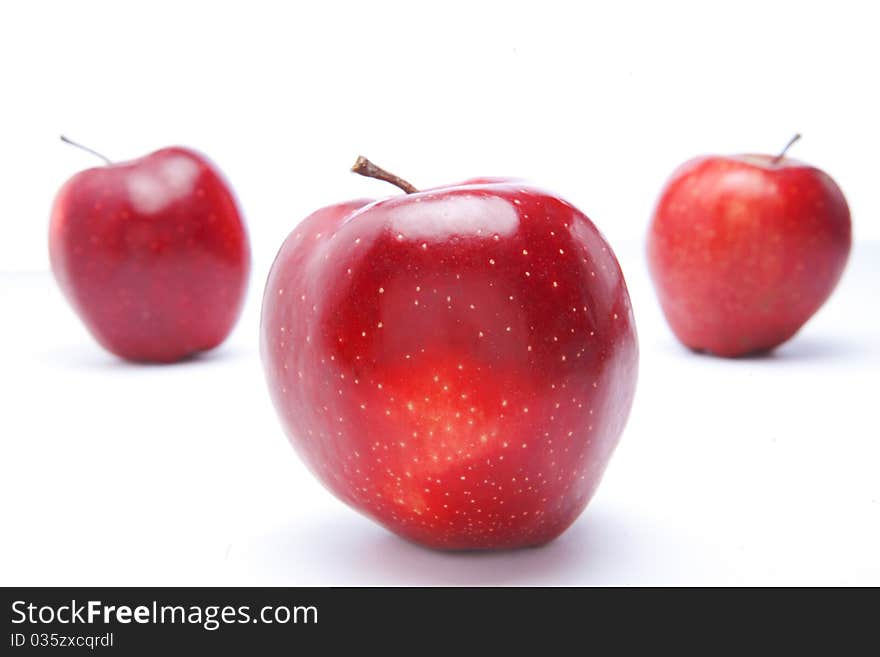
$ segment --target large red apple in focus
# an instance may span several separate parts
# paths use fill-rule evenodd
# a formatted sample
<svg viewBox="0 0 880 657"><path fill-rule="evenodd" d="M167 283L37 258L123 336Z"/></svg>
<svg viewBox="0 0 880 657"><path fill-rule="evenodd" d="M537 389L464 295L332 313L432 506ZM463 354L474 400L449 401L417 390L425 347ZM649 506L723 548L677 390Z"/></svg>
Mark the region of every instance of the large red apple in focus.
<svg viewBox="0 0 880 657"><path fill-rule="evenodd" d="M787 149L780 155L707 156L692 160L678 169L667 183L656 206L648 238L648 262L663 311L675 335L688 347L722 356L738 356L770 350L792 337L829 297L842 274L851 246L851 219L846 201L836 182L819 169L785 157Z"/></svg>
<svg viewBox="0 0 880 657"><path fill-rule="evenodd" d="M485 179L420 192L360 158L356 171L395 182L409 193L379 201L359 200L324 208L305 219L284 242L269 275L262 308L262 353L271 394L291 441L315 474L335 495L399 535L431 547L449 549L507 548L540 545L558 536L579 516L595 491L624 426L632 403L637 375L637 341L627 288L613 252L590 220L568 202L520 182Z"/></svg>
<svg viewBox="0 0 880 657"><path fill-rule="evenodd" d="M62 290L97 341L114 354L128 360L144 362L172 362L219 345L228 335L240 314L250 268L250 254L246 231L235 198L219 172L199 153L180 147L165 148L139 159L85 170L68 180L57 195L51 215L49 242L51 265Z"/></svg>

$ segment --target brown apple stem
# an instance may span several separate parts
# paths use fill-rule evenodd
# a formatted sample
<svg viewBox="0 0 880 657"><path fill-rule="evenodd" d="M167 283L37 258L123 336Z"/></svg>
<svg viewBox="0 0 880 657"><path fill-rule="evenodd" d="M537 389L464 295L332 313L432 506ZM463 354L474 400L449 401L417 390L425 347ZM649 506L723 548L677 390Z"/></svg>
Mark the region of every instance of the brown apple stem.
<svg viewBox="0 0 880 657"><path fill-rule="evenodd" d="M63 135L60 136L61 141L65 143L73 146L91 154L101 159L108 165L113 164L111 160L102 154L79 143L73 141Z"/></svg>
<svg viewBox="0 0 880 657"><path fill-rule="evenodd" d="M777 164L784 158L788 151L795 143L801 139L801 133L796 133L789 141L785 146L781 152L774 158L773 163Z"/></svg>
<svg viewBox="0 0 880 657"><path fill-rule="evenodd" d="M363 156L359 156L352 167L351 171L360 175L386 181L396 186L408 194L417 193L419 190L407 181L377 166Z"/></svg>

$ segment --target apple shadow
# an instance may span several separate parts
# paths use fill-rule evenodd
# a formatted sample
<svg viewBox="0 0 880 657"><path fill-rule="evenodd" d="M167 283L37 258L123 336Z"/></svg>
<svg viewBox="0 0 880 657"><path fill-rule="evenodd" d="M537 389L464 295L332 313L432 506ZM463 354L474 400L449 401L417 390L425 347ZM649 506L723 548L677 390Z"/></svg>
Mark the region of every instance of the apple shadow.
<svg viewBox="0 0 880 657"><path fill-rule="evenodd" d="M707 351L691 349L672 339L664 341L663 351L668 354L693 358L708 362L712 361L731 364L745 363L752 364L781 362L800 362L839 361L844 362L860 360L869 354L870 350L866 345L857 341L844 341L837 339L820 339L810 336L797 336L773 349L732 357L719 356Z"/></svg>
<svg viewBox="0 0 880 657"><path fill-rule="evenodd" d="M865 357L869 351L864 344L857 341L848 341L820 339L810 336L796 337L773 350L762 354L755 355L753 359L792 361L859 360Z"/></svg>
<svg viewBox="0 0 880 657"><path fill-rule="evenodd" d="M254 350L239 345L221 346L215 349L194 354L176 362L168 363L133 362L118 357L95 345L87 344L67 345L55 347L41 353L40 360L51 365L71 369L98 371L126 371L184 368L196 364L211 364L223 363L251 357Z"/></svg>
<svg viewBox="0 0 880 657"><path fill-rule="evenodd" d="M541 547L501 551L446 552L430 549L408 542L369 522L343 522L337 519L317 524L304 533L301 527L295 531L284 529L264 537L244 555L246 571L252 576L258 571L260 582L278 585L455 586L608 584L623 573L637 570L636 564L645 562L645 556L638 553L624 519L598 509L586 512L568 531L554 541ZM300 573L309 572L309 582L303 582Z"/></svg>

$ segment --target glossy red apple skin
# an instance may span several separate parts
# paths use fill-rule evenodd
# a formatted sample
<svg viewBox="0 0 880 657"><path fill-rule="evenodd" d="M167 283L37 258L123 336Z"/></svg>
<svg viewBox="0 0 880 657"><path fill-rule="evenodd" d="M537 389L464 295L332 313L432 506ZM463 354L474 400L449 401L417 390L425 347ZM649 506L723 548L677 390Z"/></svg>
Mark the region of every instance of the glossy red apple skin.
<svg viewBox="0 0 880 657"><path fill-rule="evenodd" d="M62 290L97 341L118 357L137 362L174 362L219 345L231 331L241 311L250 269L250 252L247 234L236 200L220 173L205 157L187 148L165 148L139 159L82 171L68 180L57 195L51 215L49 242L51 267Z"/></svg>
<svg viewBox="0 0 880 657"><path fill-rule="evenodd" d="M261 333L263 359L271 395L293 445L317 477L339 498L403 537L430 547L445 549L491 549L540 545L559 535L579 516L592 496L623 430L633 399L637 375L637 341L627 288L614 254L592 223L572 205L533 187L489 180L374 201L361 200L325 208L308 217L288 236L272 268L264 295Z"/></svg>
<svg viewBox="0 0 880 657"><path fill-rule="evenodd" d="M790 339L830 296L843 272L851 248L851 220L846 200L836 183L823 171L795 160L762 155L700 157L685 164L668 181L657 204L648 235L648 265L665 315L675 335L689 348L722 356L733 357L768 351Z"/></svg>

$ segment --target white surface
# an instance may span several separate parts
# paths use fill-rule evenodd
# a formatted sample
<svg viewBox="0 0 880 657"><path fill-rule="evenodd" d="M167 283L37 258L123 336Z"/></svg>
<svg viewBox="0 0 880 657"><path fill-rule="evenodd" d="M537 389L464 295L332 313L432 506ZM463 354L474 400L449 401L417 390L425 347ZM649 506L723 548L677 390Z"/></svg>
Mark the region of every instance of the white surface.
<svg viewBox="0 0 880 657"><path fill-rule="evenodd" d="M0 270L39 270L47 267L46 226L51 199L65 178L100 161L57 141L61 131L116 159L132 158L176 142L201 149L219 164L232 182L248 218L254 246L256 281L264 280L273 256L292 225L323 204L390 192L388 186L347 173L358 152L423 187L477 176L518 175L558 191L596 220L613 244L640 238L663 180L683 161L704 152L778 151L796 130L805 135L791 154L828 170L849 197L859 238L880 239L876 154L880 151L880 87L878 80L880 7L864 0L825 2L743 0L721 6L703 1L446 0L434 3L401 1L247 2L3 0L0 5L0 168L4 217L0 221Z"/></svg>
<svg viewBox="0 0 880 657"><path fill-rule="evenodd" d="M880 320L876 297L880 284L880 244L860 244L836 295L795 339L768 358L731 361L693 355L678 346L665 327L647 278L641 246L634 242L617 247L633 299L642 350L641 373L633 414L603 484L584 516L557 541L541 549L493 554L442 554L405 543L336 501L312 478L287 444L266 393L256 345L261 281L255 279L244 319L227 345L199 361L173 366L130 366L104 353L91 341L46 274L1 275L0 411L0 583L7 585L104 585L273 584L277 585L492 584L880 584L880 443L876 421Z"/></svg>
<svg viewBox="0 0 880 657"><path fill-rule="evenodd" d="M0 2L0 178L2 189L0 295L0 584L291 584L880 583L880 445L877 427L879 245L860 244L840 290L808 327L772 359L733 361L696 357L679 348L666 330L646 277L641 242L656 194L675 165L700 152L775 151L797 130L805 135L794 154L831 172L850 199L858 239L880 239L875 153L880 152L877 9L867 2L804 3L744 0L724 9L704 2L463 2L180 2L26 2ZM618 251L632 292L641 341L642 367L634 413L605 481L584 517L560 540L541 550L493 555L444 555L405 544L338 503L311 478L283 437L266 394L257 351L257 316L262 285L281 240L306 214L328 203L392 190L346 172L359 151L422 186L488 175L519 175L559 191L593 218ZM131 367L115 360L95 346L45 273L48 211L56 190L69 175L98 161L56 141L59 131L121 160L178 142L204 150L224 170L241 199L254 243L254 271L247 314L227 345L199 361L171 367Z"/></svg>

